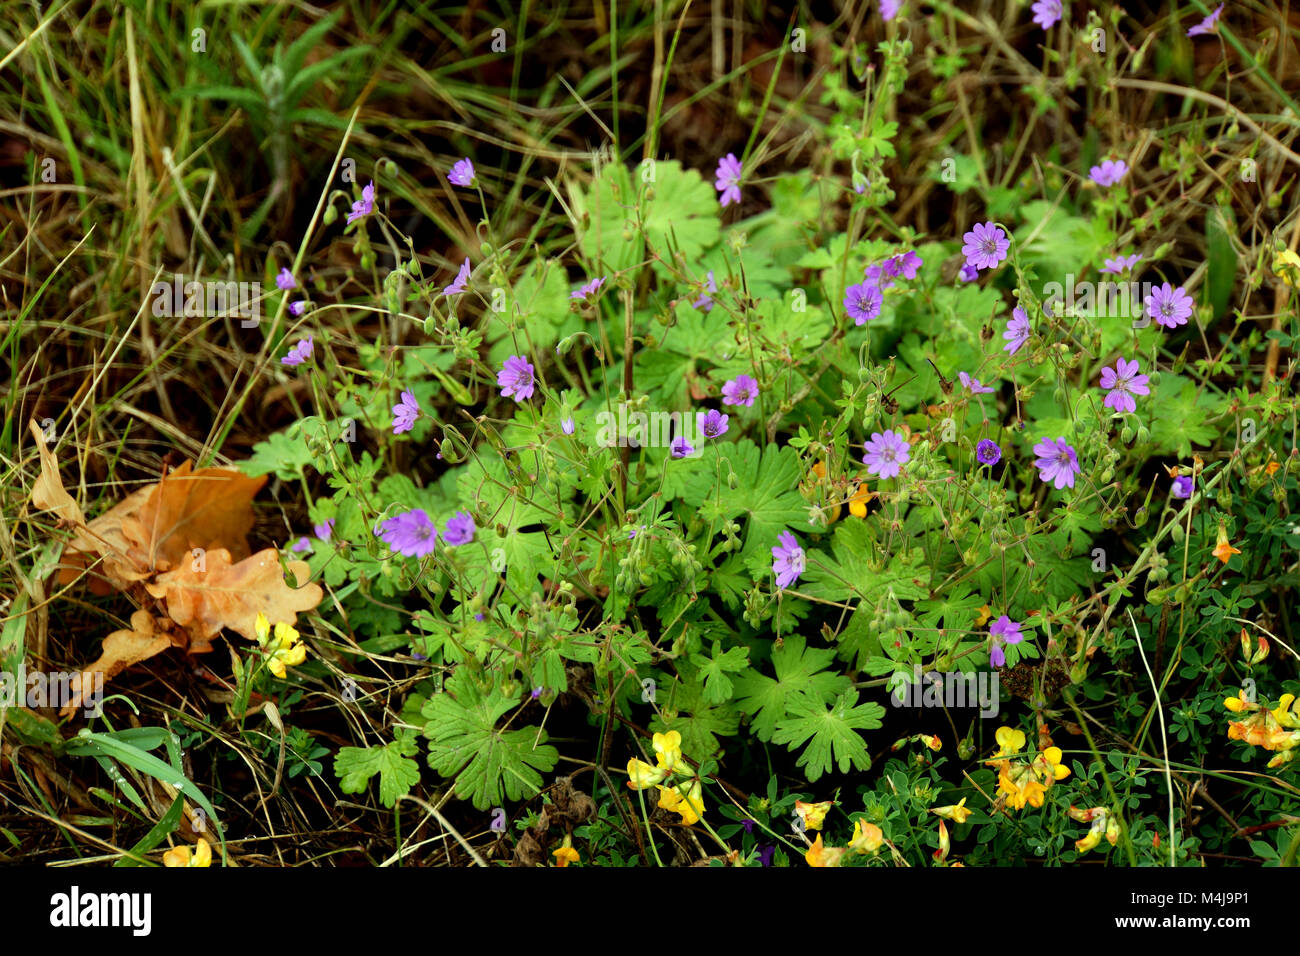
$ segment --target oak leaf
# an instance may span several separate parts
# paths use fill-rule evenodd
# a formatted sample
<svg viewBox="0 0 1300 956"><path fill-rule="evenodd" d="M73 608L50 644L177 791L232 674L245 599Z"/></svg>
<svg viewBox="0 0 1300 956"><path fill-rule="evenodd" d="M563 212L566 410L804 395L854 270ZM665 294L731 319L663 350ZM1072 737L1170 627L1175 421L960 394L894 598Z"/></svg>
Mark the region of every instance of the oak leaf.
<svg viewBox="0 0 1300 956"><path fill-rule="evenodd" d="M164 600L169 616L190 634L190 653L203 653L211 650L210 640L225 626L252 640L256 639L256 623L258 612L264 613L269 621L294 624L297 613L311 610L320 603L324 593L317 583L308 583L295 589L287 584L275 549L267 549L236 563L225 548L206 551L203 565L193 561L157 576L156 580L144 585L151 595ZM290 561L287 568L300 581L308 580L310 569L305 561Z"/></svg>
<svg viewBox="0 0 1300 956"><path fill-rule="evenodd" d="M131 627L113 632L103 639L100 657L83 670L80 684L74 684L74 692L68 703L60 711L61 716L67 717L80 707L86 690L99 687L127 667L155 656L173 645L173 638L165 631L158 629L157 622L145 609L135 611L131 618ZM96 681L96 672L103 672L100 681Z"/></svg>

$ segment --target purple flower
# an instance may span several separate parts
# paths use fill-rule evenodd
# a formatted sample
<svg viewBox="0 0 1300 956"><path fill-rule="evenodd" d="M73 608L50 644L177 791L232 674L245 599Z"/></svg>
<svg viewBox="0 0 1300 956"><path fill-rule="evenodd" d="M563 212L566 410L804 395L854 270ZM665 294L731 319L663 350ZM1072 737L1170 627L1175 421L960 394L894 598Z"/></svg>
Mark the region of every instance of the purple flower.
<svg viewBox="0 0 1300 956"><path fill-rule="evenodd" d="M296 553L300 553L308 550L312 547L310 541L306 536L302 536L291 546L290 550Z"/></svg>
<svg viewBox="0 0 1300 956"><path fill-rule="evenodd" d="M443 534L444 543L448 546L458 546L472 542L476 528L475 523L470 512L460 511L447 521Z"/></svg>
<svg viewBox="0 0 1300 956"><path fill-rule="evenodd" d="M771 865L776 848L776 844L769 844L759 847L757 850L759 861L763 867L767 867Z"/></svg>
<svg viewBox="0 0 1300 956"><path fill-rule="evenodd" d="M375 190L373 180L362 191L362 196L361 200L353 202L351 211L346 220L349 224L371 213L374 207Z"/></svg>
<svg viewBox="0 0 1300 956"><path fill-rule="evenodd" d="M461 293L465 291L470 274L470 259L467 257L460 268L454 282L443 289L443 294L448 296Z"/></svg>
<svg viewBox="0 0 1300 956"><path fill-rule="evenodd" d="M1194 490L1194 479L1190 476L1178 476L1173 479L1173 484L1171 492L1172 497L1179 499L1185 499L1190 498Z"/></svg>
<svg viewBox="0 0 1300 956"><path fill-rule="evenodd" d="M1031 333L1030 323L1026 312L1020 307L1014 307L1012 317L1008 322L1003 337L1008 343L1002 349L1013 355L1026 343Z"/></svg>
<svg viewBox="0 0 1300 956"><path fill-rule="evenodd" d="M977 280L979 270L968 262L962 264L959 274L960 280L964 282L971 282Z"/></svg>
<svg viewBox="0 0 1300 956"><path fill-rule="evenodd" d="M996 390L991 387L983 386L979 380L973 378L963 371L959 371L958 378L962 386L968 389L974 394L988 394L992 393Z"/></svg>
<svg viewBox="0 0 1300 956"><path fill-rule="evenodd" d="M301 316L305 310L306 304L307 304L305 300L298 300L289 304L289 310L293 316Z"/></svg>
<svg viewBox="0 0 1300 956"><path fill-rule="evenodd" d="M456 162L447 176L449 182L459 187L469 187L473 185L476 173L472 161L467 157Z"/></svg>
<svg viewBox="0 0 1300 956"><path fill-rule="evenodd" d="M771 548L773 559L772 571L776 574L777 587L783 590L793 584L805 569L805 554L794 535L788 532L782 532L778 537L779 545Z"/></svg>
<svg viewBox="0 0 1300 956"><path fill-rule="evenodd" d="M1182 287L1173 288L1166 282L1144 299L1147 315L1155 320L1158 324L1167 328L1174 328L1187 322L1193 311L1193 300L1187 295Z"/></svg>
<svg viewBox="0 0 1300 956"><path fill-rule="evenodd" d="M695 448L689 444L685 436L680 435L671 442L670 447L671 457L679 459L695 454Z"/></svg>
<svg viewBox="0 0 1300 956"><path fill-rule="evenodd" d="M752 819L745 819L740 823L747 833L752 834L754 826L756 822Z"/></svg>
<svg viewBox="0 0 1300 956"><path fill-rule="evenodd" d="M394 434L400 434L411 431L420 411L420 407L413 393L404 389L401 393L401 401L391 409L394 417L393 430Z"/></svg>
<svg viewBox="0 0 1300 956"><path fill-rule="evenodd" d="M693 307L707 312L713 308L714 302L709 293L713 293L717 291L716 282L714 276L714 272L710 270L707 274L707 281L705 285L705 293L701 295L699 299L692 303Z"/></svg>
<svg viewBox="0 0 1300 956"><path fill-rule="evenodd" d="M531 691L530 695L533 700L539 699L545 689L540 686L535 688ZM476 615L476 619L482 620L482 614Z"/></svg>
<svg viewBox="0 0 1300 956"><path fill-rule="evenodd" d="M1116 258L1106 258L1104 267L1099 270L1101 273L1118 274L1130 270L1143 258L1142 254L1134 254L1129 256L1120 256Z"/></svg>
<svg viewBox="0 0 1300 956"><path fill-rule="evenodd" d="M603 276L590 281L582 286L577 290L571 293L570 299L587 299L589 296L594 295L605 281L605 277Z"/></svg>
<svg viewBox="0 0 1300 956"><path fill-rule="evenodd" d="M289 269L284 266L277 275L275 279L276 284L279 289L285 291L295 288L297 284L296 280Z"/></svg>
<svg viewBox="0 0 1300 956"><path fill-rule="evenodd" d="M436 528L423 509L414 509L388 519L381 524L382 533L376 529L376 533L389 545L391 550L410 557L422 557L432 552L436 544L438 533Z"/></svg>
<svg viewBox="0 0 1300 956"><path fill-rule="evenodd" d="M534 394L534 367L522 356L510 356L503 364L503 368L498 373L497 381L502 390L503 397L513 397L517 403L525 401Z"/></svg>
<svg viewBox="0 0 1300 956"><path fill-rule="evenodd" d="M1139 374L1139 362L1135 359L1128 363L1122 356L1117 361L1115 368L1103 368L1100 374L1100 386L1109 392L1102 404L1121 412L1132 412L1136 410L1136 403L1133 396L1144 396L1149 394L1148 376Z"/></svg>
<svg viewBox="0 0 1300 956"><path fill-rule="evenodd" d="M910 448L902 434L891 430L882 433L873 433L870 440L864 444L865 453L862 460L868 467L868 473L883 479L899 476L902 470L901 466L910 460Z"/></svg>
<svg viewBox="0 0 1300 956"><path fill-rule="evenodd" d="M975 225L973 230L964 234L964 244L962 251L966 258L967 264L978 270L995 267L1006 258L1010 243L1004 231L992 221Z"/></svg>
<svg viewBox="0 0 1300 956"><path fill-rule="evenodd" d="M1106 160L1099 165L1090 168L1090 179L1097 184L1104 187L1108 187L1116 184L1128 173L1128 166L1123 160L1117 161Z"/></svg>
<svg viewBox="0 0 1300 956"><path fill-rule="evenodd" d="M883 296L879 287L868 281L850 286L846 291L843 303L846 310L855 320L855 324L860 326L880 315L883 303Z"/></svg>
<svg viewBox="0 0 1300 956"><path fill-rule="evenodd" d="M1006 661L1003 645L1020 643L1023 638L1020 632L1021 624L1013 621L1004 614L994 621L989 630L992 639L991 662L995 667L1001 667L1005 665Z"/></svg>
<svg viewBox="0 0 1300 956"><path fill-rule="evenodd" d="M867 266L864 271L867 286L874 286L880 290L891 288L896 284L892 281L892 276L898 275L896 271L889 271L889 265L892 260L887 260L883 263L876 263Z"/></svg>
<svg viewBox="0 0 1300 956"><path fill-rule="evenodd" d="M309 335L306 339L298 341L281 360L282 365L297 366L312 358L313 350L313 337Z"/></svg>
<svg viewBox="0 0 1300 956"><path fill-rule="evenodd" d="M739 184L742 172L742 165L731 152L719 160L716 172L715 189L721 193L720 201L723 208L732 202L739 202L741 198Z"/></svg>
<svg viewBox="0 0 1300 956"><path fill-rule="evenodd" d="M576 425L574 418L571 416L563 419L562 418L561 425L562 432L566 435L573 435L575 431Z"/></svg>
<svg viewBox="0 0 1300 956"><path fill-rule="evenodd" d="M1044 31L1048 30L1051 26L1060 20L1062 16L1062 6L1060 0L1038 0L1031 7L1033 14L1033 22L1041 26Z"/></svg>
<svg viewBox="0 0 1300 956"><path fill-rule="evenodd" d="M315 535L320 541L327 542L331 539L332 530L335 524L335 518L328 518L325 522L314 524L313 529Z"/></svg>
<svg viewBox="0 0 1300 956"><path fill-rule="evenodd" d="M724 405L752 407L759 392L758 382L753 378L741 373L737 378L726 382L721 389Z"/></svg>
<svg viewBox="0 0 1300 956"><path fill-rule="evenodd" d="M1035 466L1040 472L1040 477L1044 482L1053 483L1058 490L1065 487L1074 488L1075 478L1081 471L1075 450L1061 437L1054 440L1044 440L1035 445L1033 450L1036 456Z"/></svg>
<svg viewBox="0 0 1300 956"><path fill-rule="evenodd" d="M897 273L907 280L915 279L919 269L923 262L922 258L914 251L909 251L891 260L896 263Z"/></svg>
<svg viewBox="0 0 1300 956"><path fill-rule="evenodd" d="M897 16L901 6L901 0L881 0L880 5L880 10L882 19L887 22L892 21Z"/></svg>
<svg viewBox="0 0 1300 956"><path fill-rule="evenodd" d="M480 622L484 620L484 616L483 612L477 612L474 616L475 621ZM537 688L534 696L540 696L540 692L543 688Z"/></svg>
<svg viewBox="0 0 1300 956"><path fill-rule="evenodd" d="M979 442L976 448L976 454L977 460L983 464L991 466L997 464L1001 459L1002 455L1002 451L999 445L995 442L988 439L984 439Z"/></svg>
<svg viewBox="0 0 1300 956"><path fill-rule="evenodd" d="M719 437L727 432L729 416L722 414L717 410L710 410L706 413L697 412L696 416L697 422L697 429L707 438L715 438Z"/></svg>
<svg viewBox="0 0 1300 956"><path fill-rule="evenodd" d="M1215 29L1218 20L1224 8L1224 4L1220 4L1213 12L1202 20L1201 23L1188 29L1186 35L1189 37L1206 34Z"/></svg>

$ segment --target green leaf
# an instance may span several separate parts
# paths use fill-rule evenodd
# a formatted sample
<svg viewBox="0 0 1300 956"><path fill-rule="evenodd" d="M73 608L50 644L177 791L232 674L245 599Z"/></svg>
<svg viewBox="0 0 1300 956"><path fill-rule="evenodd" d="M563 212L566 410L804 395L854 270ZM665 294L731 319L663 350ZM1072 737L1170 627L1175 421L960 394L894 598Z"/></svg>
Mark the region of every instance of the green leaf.
<svg viewBox="0 0 1300 956"><path fill-rule="evenodd" d="M476 809L485 811L505 798L514 801L538 795L543 781L540 773L552 770L559 756L554 747L541 745L547 738L546 731L536 727L525 727L509 732L496 729L496 721L515 706L516 700L503 695L495 688L485 694L474 686L472 677L458 669L448 681L446 691L431 698L421 712L428 721L423 732L430 741L428 764L444 778L455 778L455 793L462 799L469 799Z"/></svg>
<svg viewBox="0 0 1300 956"><path fill-rule="evenodd" d="M1147 407L1160 410L1160 414L1151 416L1149 426L1151 439L1160 451L1176 454L1180 458L1190 457L1193 444L1207 445L1217 437L1217 431L1206 423L1207 417L1218 410L1219 402L1208 392L1199 392L1196 383L1185 377L1164 373L1150 398L1146 400Z"/></svg>
<svg viewBox="0 0 1300 956"><path fill-rule="evenodd" d="M739 518L745 518L745 542L740 556L747 560L769 554L780 533L790 528L806 529L809 509L797 489L800 476L797 453L792 448L769 445L761 452L750 438L733 444L714 442L706 445L699 458L668 461L664 487L665 498L678 499L703 518L714 523ZM728 475L733 472L737 477L736 488L729 488Z"/></svg>
<svg viewBox="0 0 1300 956"><path fill-rule="evenodd" d="M658 701L661 710L651 719L650 726L653 732L677 731L681 734L683 752L697 760L702 760L715 756L721 748L718 736L733 736L739 731L739 714L733 706L713 706L707 700L697 677L689 680L674 679L668 687L660 689Z"/></svg>
<svg viewBox="0 0 1300 956"><path fill-rule="evenodd" d="M283 431L272 433L265 441L254 443L253 454L249 459L239 462L238 466L244 474L254 477L273 472L282 480L296 480L304 474L305 467L313 463L313 455L306 441L301 435L301 422L296 422Z"/></svg>
<svg viewBox="0 0 1300 956"><path fill-rule="evenodd" d="M667 259L672 251L680 251L689 262L718 241L720 230L716 192L695 169L684 170L677 160L655 162L655 183L642 183L640 168L631 172L619 164L606 165L600 178L587 193L574 197L574 214L580 222L585 214L591 217L581 239L583 255L593 263L603 263L603 270L621 271L632 267L644 259L643 240Z"/></svg>
<svg viewBox="0 0 1300 956"><path fill-rule="evenodd" d="M380 775L380 801L386 807L393 808L399 797L407 794L420 778L420 770L417 762L411 758L419 751L413 731L399 728L395 740L385 745L365 748L342 747L335 756L334 771L339 778L341 792L353 794L363 792L373 776Z"/></svg>
<svg viewBox="0 0 1300 956"><path fill-rule="evenodd" d="M882 568L879 564L878 547L866 522L848 519L837 525L832 541L833 561L823 551L806 554L807 569L801 581L801 589L813 596L838 601L859 596L873 606L892 592L895 600L920 600L928 597L931 572L921 548L894 554Z"/></svg>
<svg viewBox="0 0 1300 956"><path fill-rule="evenodd" d="M805 699L816 705L827 702L849 687L850 681L846 675L825 671L835 658L834 649L806 648L805 638L795 633L771 652L776 678L752 670L735 680L736 705L744 712L755 716L751 726L760 740L771 740L779 722L783 719L793 701Z"/></svg>
<svg viewBox="0 0 1300 956"><path fill-rule="evenodd" d="M704 680L704 698L707 702L716 704L725 702L731 698L733 690L733 681L725 675L729 672L734 673L743 671L749 666L747 647L734 647L724 652L721 651L721 642L715 641L712 648L712 657L706 657L701 654L693 654L690 659L700 670L700 674Z"/></svg>
<svg viewBox="0 0 1300 956"><path fill-rule="evenodd" d="M869 769L871 761L864 742L857 730L879 729L885 710L877 703L857 704L858 692L852 688L844 691L829 709L825 704L803 697L791 701L789 708L790 718L780 722L772 741L793 748L807 745L796 765L804 768L809 782L814 782L836 764L840 773Z"/></svg>

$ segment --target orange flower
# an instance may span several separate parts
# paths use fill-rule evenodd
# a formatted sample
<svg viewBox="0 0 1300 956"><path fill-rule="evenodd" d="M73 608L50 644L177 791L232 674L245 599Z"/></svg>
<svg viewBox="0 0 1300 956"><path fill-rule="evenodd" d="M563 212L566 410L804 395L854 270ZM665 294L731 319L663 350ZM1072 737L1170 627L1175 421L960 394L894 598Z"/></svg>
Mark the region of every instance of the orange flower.
<svg viewBox="0 0 1300 956"><path fill-rule="evenodd" d="M867 506L869 502L876 498L877 494L868 491L866 482L860 482L857 486L849 501L849 509L851 514L860 518L866 518L868 510Z"/></svg>
<svg viewBox="0 0 1300 956"><path fill-rule="evenodd" d="M1232 554L1241 554L1240 550L1235 548L1230 545L1224 526L1220 524L1216 545L1213 551L1213 555L1226 564L1229 560Z"/></svg>
<svg viewBox="0 0 1300 956"><path fill-rule="evenodd" d="M1266 475L1271 476L1280 468L1280 462L1275 460L1269 462L1264 468Z"/></svg>
<svg viewBox="0 0 1300 956"><path fill-rule="evenodd" d="M844 847L827 847L823 845L822 836L820 832L810 848L805 854L805 859L810 867L839 867L842 856L848 851Z"/></svg>
<svg viewBox="0 0 1300 956"><path fill-rule="evenodd" d="M575 863L580 861L580 855L571 845L571 836L565 836L562 846L553 851L553 855L556 859L555 865L560 868L567 867L571 862Z"/></svg>

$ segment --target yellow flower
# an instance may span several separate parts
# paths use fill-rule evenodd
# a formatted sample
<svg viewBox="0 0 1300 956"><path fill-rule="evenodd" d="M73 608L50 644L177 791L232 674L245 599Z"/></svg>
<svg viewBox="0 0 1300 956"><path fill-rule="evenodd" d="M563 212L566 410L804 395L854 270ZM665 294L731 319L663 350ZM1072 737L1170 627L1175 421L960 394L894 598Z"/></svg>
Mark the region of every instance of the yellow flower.
<svg viewBox="0 0 1300 956"><path fill-rule="evenodd" d="M1265 467L1265 471L1266 475L1271 476L1280 468L1280 462L1273 460L1268 463Z"/></svg>
<svg viewBox="0 0 1300 956"><path fill-rule="evenodd" d="M848 848L858 853L869 853L877 851L883 843L883 833L880 828L873 824L859 819L854 821L854 829L852 838L849 843Z"/></svg>
<svg viewBox="0 0 1300 956"><path fill-rule="evenodd" d="M1254 701L1249 699L1246 690L1239 691L1239 696L1226 698L1223 705L1229 710L1235 713L1239 713L1245 710L1257 710L1258 706Z"/></svg>
<svg viewBox="0 0 1300 956"><path fill-rule="evenodd" d="M1292 729L1300 729L1300 702L1296 702L1296 696L1288 693L1282 696L1277 707L1271 712L1273 716L1281 726Z"/></svg>
<svg viewBox="0 0 1300 956"><path fill-rule="evenodd" d="M819 803L807 803L800 801L795 802L795 811L803 820L806 830L820 830L823 824L826 815L830 808L834 805L834 801L827 801Z"/></svg>
<svg viewBox="0 0 1300 956"><path fill-rule="evenodd" d="M186 846L175 847L164 854L163 861L165 867L210 867L212 859L211 846L205 838L201 836L192 852L190 847Z"/></svg>
<svg viewBox="0 0 1300 956"><path fill-rule="evenodd" d="M284 679L286 675L286 666L295 666L303 663L306 658L306 647L298 642L300 635L290 624L283 622L276 622L274 638L270 636L270 624L264 613L259 612L255 624L255 630L258 642L268 656L268 667L277 678Z"/></svg>
<svg viewBox="0 0 1300 956"><path fill-rule="evenodd" d="M917 737L928 747L934 751L939 751L942 747L942 740L936 735L933 736L921 734Z"/></svg>
<svg viewBox="0 0 1300 956"><path fill-rule="evenodd" d="M942 819L939 825L939 847L932 856L942 864L946 859L950 849L950 840L946 825Z"/></svg>
<svg viewBox="0 0 1300 956"><path fill-rule="evenodd" d="M657 806L681 814L683 825L692 825L698 822L704 810L701 786L699 780L693 780L686 788L685 792L678 786L667 788L659 785L660 797Z"/></svg>
<svg viewBox="0 0 1300 956"><path fill-rule="evenodd" d="M666 733L654 733L652 740L652 744L657 756L657 763L668 773L672 773L676 765L682 759L681 742L681 734L676 731L670 731Z"/></svg>
<svg viewBox="0 0 1300 956"><path fill-rule="evenodd" d="M813 464L810 470L810 474L815 475L818 480L815 484L827 484L826 479L827 470L824 462L818 461ZM839 504L835 504L829 514L828 523L832 523L840 517L842 508Z"/></svg>
<svg viewBox="0 0 1300 956"><path fill-rule="evenodd" d="M1021 751L1025 747L1026 739L1024 733L1006 726L998 728L995 734L995 739L1000 748L998 752L994 754L993 759L1002 758Z"/></svg>
<svg viewBox="0 0 1300 956"><path fill-rule="evenodd" d="M1062 752L1058 747L1052 746L1043 750L1033 764L1036 773L1043 779L1050 779L1048 783L1063 779L1071 773L1070 769L1061 764Z"/></svg>
<svg viewBox="0 0 1300 956"><path fill-rule="evenodd" d="M851 514L860 518L866 518L868 510L867 504L878 496L868 491L866 482L860 482L849 500L849 509Z"/></svg>
<svg viewBox="0 0 1300 956"><path fill-rule="evenodd" d="M1042 806L1046 788L1035 776L1031 767L1019 763L1013 767L1005 762L999 774L999 792L1007 795L1008 806L1016 810L1023 809L1026 804L1038 808Z"/></svg>
<svg viewBox="0 0 1300 956"><path fill-rule="evenodd" d="M1231 546L1228 540L1225 527L1221 523L1219 530L1216 545L1213 551L1213 555L1226 564L1229 561L1232 554L1241 554L1240 550Z"/></svg>
<svg viewBox="0 0 1300 956"><path fill-rule="evenodd" d="M959 824L964 824L973 811L965 806L966 798L962 798L958 805L948 805L943 807L933 808L931 811L942 818L952 820Z"/></svg>
<svg viewBox="0 0 1300 956"><path fill-rule="evenodd" d="M841 847L827 847L823 845L822 835L819 833L816 839L805 854L805 859L810 867L839 867L841 859L847 850Z"/></svg>
<svg viewBox="0 0 1300 956"><path fill-rule="evenodd" d="M1300 256L1289 248L1275 252L1273 263L1273 270L1288 286L1297 287L1300 276Z"/></svg>
<svg viewBox="0 0 1300 956"><path fill-rule="evenodd" d="M665 771L636 758L628 760L627 769L629 777L628 786L634 790L645 789L660 782L668 775Z"/></svg>
<svg viewBox="0 0 1300 956"><path fill-rule="evenodd" d="M983 628L991 617L991 607L987 604L980 608L980 613L976 620L975 625L976 628Z"/></svg>
<svg viewBox="0 0 1300 956"><path fill-rule="evenodd" d="M580 862L580 855L577 850L573 849L571 845L571 836L566 835L561 846L551 853L556 859L555 865L561 868L566 867L571 863L575 863Z"/></svg>

